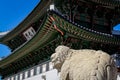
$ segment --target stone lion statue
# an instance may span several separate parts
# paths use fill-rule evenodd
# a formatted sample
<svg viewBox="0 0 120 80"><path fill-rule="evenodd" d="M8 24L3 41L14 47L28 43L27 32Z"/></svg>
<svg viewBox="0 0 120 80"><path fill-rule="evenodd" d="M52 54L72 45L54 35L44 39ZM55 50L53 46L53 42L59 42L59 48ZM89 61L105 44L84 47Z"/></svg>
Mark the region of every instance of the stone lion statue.
<svg viewBox="0 0 120 80"><path fill-rule="evenodd" d="M69 49L71 48L61 45L59 46L55 49L55 53L51 56L51 60L53 64L54 68L56 68L59 72L60 70L60 80L116 80L117 70L114 62L112 58L106 53L100 50L96 51L96 50L85 49L79 50Z"/></svg>

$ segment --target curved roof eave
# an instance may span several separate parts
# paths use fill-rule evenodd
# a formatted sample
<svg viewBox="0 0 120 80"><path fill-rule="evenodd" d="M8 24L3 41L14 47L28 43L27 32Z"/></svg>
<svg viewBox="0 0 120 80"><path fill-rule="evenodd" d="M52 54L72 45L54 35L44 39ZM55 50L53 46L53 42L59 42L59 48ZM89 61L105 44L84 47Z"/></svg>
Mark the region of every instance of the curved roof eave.
<svg viewBox="0 0 120 80"><path fill-rule="evenodd" d="M10 31L5 31L7 32L1 32L0 34L0 38L1 38L8 34Z"/></svg>
<svg viewBox="0 0 120 80"><path fill-rule="evenodd" d="M47 21L46 20L45 18L45 22L42 23L44 23L41 27L41 28L32 39L24 44L18 49L8 56L2 60L0 62L0 67L1 69L15 61L26 55L27 55L32 51L39 47L41 47L51 41L55 36L53 38L52 36L57 33L54 31L54 27L52 31L52 28L50 31L48 28L48 31L43 31L47 28L45 26ZM41 33L46 33L44 35Z"/></svg>
<svg viewBox="0 0 120 80"><path fill-rule="evenodd" d="M24 30L31 24L34 23L38 18L39 20L39 16L40 16L46 12L49 5L52 1L53 0L41 0L38 4L28 16L15 28L11 31L10 30L9 34L7 34L4 36L0 38L0 43L3 43L4 44L9 40L16 36Z"/></svg>

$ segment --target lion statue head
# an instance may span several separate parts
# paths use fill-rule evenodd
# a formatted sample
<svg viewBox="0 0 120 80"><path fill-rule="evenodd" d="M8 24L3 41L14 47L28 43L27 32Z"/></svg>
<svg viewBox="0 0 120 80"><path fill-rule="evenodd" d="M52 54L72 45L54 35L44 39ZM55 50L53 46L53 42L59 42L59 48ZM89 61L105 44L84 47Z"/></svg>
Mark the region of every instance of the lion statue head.
<svg viewBox="0 0 120 80"><path fill-rule="evenodd" d="M70 48L62 45L58 46L55 50L55 54L54 52L51 57L52 64L53 62L53 67L57 69L59 72L61 68L61 66L62 66L64 62L67 57L70 50Z"/></svg>

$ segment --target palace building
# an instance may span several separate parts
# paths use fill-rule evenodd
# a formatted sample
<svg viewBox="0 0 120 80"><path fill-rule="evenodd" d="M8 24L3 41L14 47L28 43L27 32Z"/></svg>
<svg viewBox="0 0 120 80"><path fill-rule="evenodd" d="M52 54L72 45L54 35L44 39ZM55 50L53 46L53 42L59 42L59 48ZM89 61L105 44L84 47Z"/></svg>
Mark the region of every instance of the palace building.
<svg viewBox="0 0 120 80"><path fill-rule="evenodd" d="M120 54L120 38L118 35L112 34L113 28L115 25L119 24L120 20L120 1L118 0L41 0L31 13L14 29L11 31L7 33L1 33L0 36L0 43L7 45L11 50L11 54L0 61L0 76L1 74L3 80L59 80L59 74L57 70L53 68L52 64L50 60L50 56L55 52L55 48L59 45L65 45L70 47L74 49L87 49L102 50L110 54L111 55L116 53Z"/></svg>

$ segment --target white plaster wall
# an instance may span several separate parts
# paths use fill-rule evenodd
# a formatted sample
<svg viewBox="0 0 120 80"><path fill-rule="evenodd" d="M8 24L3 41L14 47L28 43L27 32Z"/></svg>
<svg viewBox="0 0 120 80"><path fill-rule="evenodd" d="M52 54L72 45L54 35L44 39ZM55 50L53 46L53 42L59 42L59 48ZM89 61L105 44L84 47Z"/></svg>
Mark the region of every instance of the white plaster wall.
<svg viewBox="0 0 120 80"><path fill-rule="evenodd" d="M23 80L45 80L41 78L43 77L41 76L45 75L46 76L46 80L59 80L59 76L57 70L55 69L52 70L47 72L34 76L33 76L29 78Z"/></svg>

